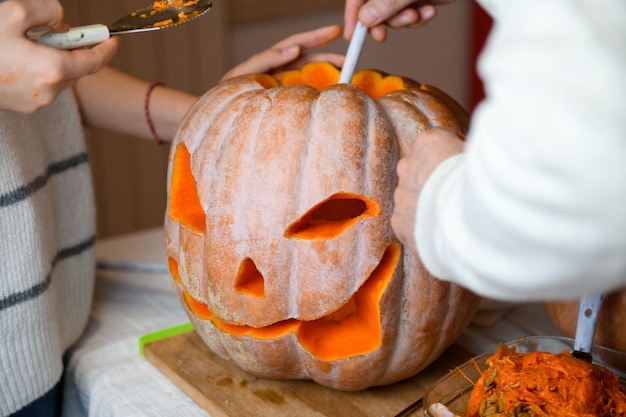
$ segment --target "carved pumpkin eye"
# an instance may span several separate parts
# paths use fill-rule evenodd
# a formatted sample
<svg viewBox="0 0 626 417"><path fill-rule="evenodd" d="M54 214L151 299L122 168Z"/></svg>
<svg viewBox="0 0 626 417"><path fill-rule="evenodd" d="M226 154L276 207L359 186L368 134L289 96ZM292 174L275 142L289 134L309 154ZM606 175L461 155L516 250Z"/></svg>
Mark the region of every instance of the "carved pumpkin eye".
<svg viewBox="0 0 626 417"><path fill-rule="evenodd" d="M171 178L171 188L169 200L169 216L195 232L204 232L206 225L206 216L201 206L196 186L196 182L191 171L191 156L186 146L182 143L176 147L176 152L174 156L173 170Z"/></svg>
<svg viewBox="0 0 626 417"><path fill-rule="evenodd" d="M374 201L359 195L347 193L336 193L327 199L316 205L309 210L299 219L290 225L285 232L284 237L314 240L312 239L331 239L336 237L348 228L366 216L374 216L380 213L380 207Z"/></svg>

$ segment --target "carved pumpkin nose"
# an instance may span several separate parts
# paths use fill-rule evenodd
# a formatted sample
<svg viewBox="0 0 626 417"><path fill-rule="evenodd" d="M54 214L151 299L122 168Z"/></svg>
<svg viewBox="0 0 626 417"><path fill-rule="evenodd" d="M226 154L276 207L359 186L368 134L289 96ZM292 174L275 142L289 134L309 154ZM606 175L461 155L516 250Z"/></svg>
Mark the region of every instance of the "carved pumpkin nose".
<svg viewBox="0 0 626 417"><path fill-rule="evenodd" d="M235 288L239 293L248 295L259 298L265 298L265 287L264 278L257 268L254 262L251 258L245 258L240 265L235 282Z"/></svg>

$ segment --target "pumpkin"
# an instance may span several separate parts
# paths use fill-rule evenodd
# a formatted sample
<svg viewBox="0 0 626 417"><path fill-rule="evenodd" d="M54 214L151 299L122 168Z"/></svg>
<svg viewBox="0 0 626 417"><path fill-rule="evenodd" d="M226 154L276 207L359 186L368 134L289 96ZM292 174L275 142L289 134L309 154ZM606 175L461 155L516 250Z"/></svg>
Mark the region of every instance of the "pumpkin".
<svg viewBox="0 0 626 417"><path fill-rule="evenodd" d="M624 289L607 293L603 299L598 318L598 324L594 340L595 344L611 348L622 352L626 352L626 287ZM575 338L579 301L577 300L570 301L555 301L545 302L544 305L548 317L558 330L565 336Z"/></svg>
<svg viewBox="0 0 626 417"><path fill-rule="evenodd" d="M168 173L168 204L165 222L168 256L173 285L197 332L208 346L221 357L249 373L266 378L311 379L323 385L342 390L360 390L371 386L386 385L414 375L435 360L464 330L477 308L478 297L428 274L416 255L404 252L390 226L396 161L407 152L418 133L431 126L448 126L464 134L469 118L461 106L440 90L408 79L371 70L356 72L352 84L338 84L339 70L326 63L309 63L301 69L274 74L249 74L224 81L205 93L186 115L172 144Z"/></svg>

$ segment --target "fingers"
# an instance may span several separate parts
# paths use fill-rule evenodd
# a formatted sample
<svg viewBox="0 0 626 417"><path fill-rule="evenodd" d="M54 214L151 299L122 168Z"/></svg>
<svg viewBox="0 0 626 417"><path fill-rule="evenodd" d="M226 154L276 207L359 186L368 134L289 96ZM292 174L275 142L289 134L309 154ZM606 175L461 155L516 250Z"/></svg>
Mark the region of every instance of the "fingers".
<svg viewBox="0 0 626 417"><path fill-rule="evenodd" d="M93 74L98 71L111 60L116 53L120 42L119 36L115 36L89 49L77 49L69 51L55 51L64 55L62 71L65 78L72 79L77 79L83 76Z"/></svg>
<svg viewBox="0 0 626 417"><path fill-rule="evenodd" d="M393 28L411 27L413 28L418 27L423 25L436 16L437 9L433 6L429 4L426 4L404 9L396 15L387 20L387 25Z"/></svg>
<svg viewBox="0 0 626 417"><path fill-rule="evenodd" d="M402 10L395 15L390 17L386 22L389 27L396 28L410 26L414 24L419 21L420 16L418 11L415 8L411 7Z"/></svg>
<svg viewBox="0 0 626 417"><path fill-rule="evenodd" d="M12 30L19 31L19 33L24 33L28 30L38 26L46 26L53 30L66 30L68 26L64 20L64 12L60 3L56 0L10 0L3 2L0 6L4 8L3 14L5 17L5 24L9 25Z"/></svg>
<svg viewBox="0 0 626 417"><path fill-rule="evenodd" d="M341 28L337 25L332 25L296 34L282 40L266 50L252 56L248 59L230 70L222 77L222 81L236 76L251 73L266 73L275 70L279 70L293 68L297 68L305 63L315 60L324 60L338 67L343 66L343 55L328 53L307 53L309 49L322 46L329 42L338 38L341 34Z"/></svg>
<svg viewBox="0 0 626 417"><path fill-rule="evenodd" d="M358 16L358 20L364 25L368 27L372 27L380 24L392 17L397 15L400 12L406 8L414 5L415 0L370 0L359 9Z"/></svg>
<svg viewBox="0 0 626 417"><path fill-rule="evenodd" d="M110 39L91 49L80 49L69 51L61 51L45 46L32 43L32 57L29 63L22 63L26 69L19 72L19 76L3 92L11 102L0 101L0 108L7 108L27 113L31 113L53 102L61 92L73 86L80 77L93 74L100 70L112 57L115 53L119 43L119 39Z"/></svg>
<svg viewBox="0 0 626 417"><path fill-rule="evenodd" d="M349 40L353 33L357 20L370 29L370 34L376 41L381 42L387 39L387 27L396 28L409 27L414 28L422 26L436 16L436 9L431 3L435 2L439 4L443 0L370 0L366 2L362 0L347 0L345 11L344 22L345 26L344 33L344 37Z"/></svg>
<svg viewBox="0 0 626 417"><path fill-rule="evenodd" d="M374 40L381 42L386 39L387 32L384 25L393 28L417 28L423 26L435 17L438 9L424 0L423 1L415 2L409 6L401 10L396 14L390 17L382 23L373 27L370 31Z"/></svg>
<svg viewBox="0 0 626 417"><path fill-rule="evenodd" d="M346 0L344 11L344 37L347 41L351 39L358 20L358 14L360 9L367 0Z"/></svg>
<svg viewBox="0 0 626 417"><path fill-rule="evenodd" d="M321 46L329 42L338 38L341 34L341 28L337 25L331 25L329 26L323 27L309 31L296 34L289 37L275 44L272 48L277 48L282 49L293 45L297 45L304 49L308 49Z"/></svg>
<svg viewBox="0 0 626 417"><path fill-rule="evenodd" d="M416 252L417 248L415 243L413 234L415 221L415 216L419 194L419 189L416 185L414 175L412 162L406 158L402 158L397 165L397 170L399 181L398 185L394 192L393 198L394 202L394 207L390 221L393 230L399 240L403 244L410 250Z"/></svg>
<svg viewBox="0 0 626 417"><path fill-rule="evenodd" d="M251 73L265 73L270 71L271 69L279 67L297 59L300 53L300 47L297 45L292 45L281 49L274 47L254 55L245 61L231 69L222 77L222 81L240 75Z"/></svg>
<svg viewBox="0 0 626 417"><path fill-rule="evenodd" d="M93 74L97 72L111 60L117 51L119 44L119 37L115 37L105 41L90 49L59 50L45 46L35 44L36 47L45 48L44 52L40 50L38 58L42 63L40 68L43 75L47 69L48 76L43 76L41 78L46 80L50 84L56 84L61 85L65 81L71 81L72 86L79 77Z"/></svg>
<svg viewBox="0 0 626 417"><path fill-rule="evenodd" d="M0 3L0 14L4 23L0 28L0 77L12 82L0 83L0 108L30 113L52 102L61 92L75 84L77 80L83 76L93 74L101 69L116 53L119 43L119 39L112 38L90 49L60 50L37 43L28 38L27 31L35 27L46 26L58 30L64 29L63 9L57 0L6 0Z"/></svg>

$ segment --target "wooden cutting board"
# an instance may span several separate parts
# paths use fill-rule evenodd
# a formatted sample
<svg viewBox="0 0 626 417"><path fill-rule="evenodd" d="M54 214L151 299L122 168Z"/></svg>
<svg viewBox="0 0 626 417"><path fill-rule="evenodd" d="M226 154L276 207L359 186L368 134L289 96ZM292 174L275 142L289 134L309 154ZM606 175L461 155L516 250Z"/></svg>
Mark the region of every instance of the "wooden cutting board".
<svg viewBox="0 0 626 417"><path fill-rule="evenodd" d="M339 417L393 417L423 395L429 386L450 370L471 358L470 353L455 345L450 348L432 365L414 377L387 387L377 387L358 392L343 392L324 387L312 381L295 381L273 380L255 377L232 366L213 353L196 333L192 331L146 344L143 349L146 359L213 417ZM422 411L416 411L406 416L422 416Z"/></svg>

